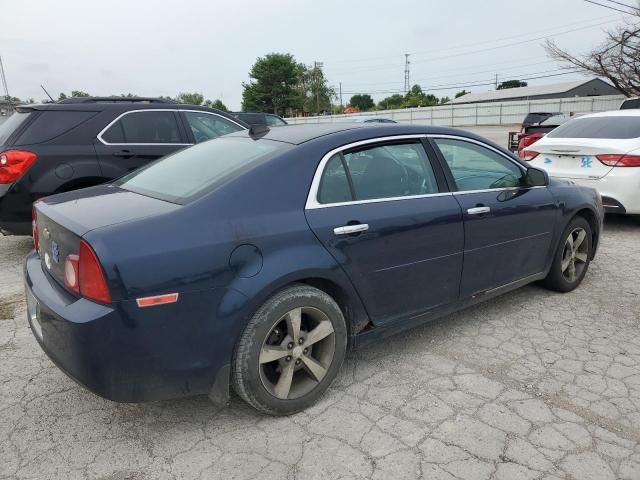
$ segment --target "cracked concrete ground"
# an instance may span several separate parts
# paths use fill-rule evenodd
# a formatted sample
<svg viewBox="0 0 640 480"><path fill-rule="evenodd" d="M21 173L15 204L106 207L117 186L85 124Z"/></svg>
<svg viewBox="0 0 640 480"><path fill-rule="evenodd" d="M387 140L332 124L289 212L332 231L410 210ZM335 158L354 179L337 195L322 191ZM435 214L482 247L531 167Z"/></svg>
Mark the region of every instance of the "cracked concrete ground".
<svg viewBox="0 0 640 480"><path fill-rule="evenodd" d="M533 285L349 355L337 381L317 406L286 419L261 416L234 397L228 408L216 412L206 397L135 405L117 404L94 396L65 377L40 350L26 323L21 280L21 260L30 248L30 239L0 238L0 478L35 479L259 479L499 479L574 479L578 480L640 479L640 223L626 218L610 218L599 254L580 289L562 296Z"/></svg>

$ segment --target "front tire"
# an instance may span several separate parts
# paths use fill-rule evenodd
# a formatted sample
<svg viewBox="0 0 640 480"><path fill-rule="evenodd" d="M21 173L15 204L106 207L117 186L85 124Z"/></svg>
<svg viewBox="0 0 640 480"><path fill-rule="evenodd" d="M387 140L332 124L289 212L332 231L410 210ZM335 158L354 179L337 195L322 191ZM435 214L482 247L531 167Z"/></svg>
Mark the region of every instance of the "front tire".
<svg viewBox="0 0 640 480"><path fill-rule="evenodd" d="M274 415L288 415L304 409L316 402L325 392L336 376L345 357L347 344L347 331L344 316L335 301L323 291L306 285L294 285L279 292L272 297L257 311L248 324L237 344L232 365L232 382L234 389L242 399L261 412Z"/></svg>
<svg viewBox="0 0 640 480"><path fill-rule="evenodd" d="M592 251L592 231L588 221L579 215L572 219L564 230L549 273L542 283L549 289L560 292L569 292L579 286L587 272L590 262Z"/></svg>

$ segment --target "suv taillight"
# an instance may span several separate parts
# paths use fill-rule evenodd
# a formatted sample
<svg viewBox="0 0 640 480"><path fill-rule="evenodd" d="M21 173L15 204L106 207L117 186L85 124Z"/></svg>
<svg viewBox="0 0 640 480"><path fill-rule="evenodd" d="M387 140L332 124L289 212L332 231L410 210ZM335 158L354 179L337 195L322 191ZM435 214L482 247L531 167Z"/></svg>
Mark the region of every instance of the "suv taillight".
<svg viewBox="0 0 640 480"><path fill-rule="evenodd" d="M111 298L104 273L101 265L95 253L88 243L81 239L79 255L72 254L68 256L65 262L65 284L68 288L86 298L103 303L111 303Z"/></svg>
<svg viewBox="0 0 640 480"><path fill-rule="evenodd" d="M13 183L21 177L30 167L37 158L36 154L30 151L14 150L8 150L6 151L0 152L0 184L6 184Z"/></svg>
<svg viewBox="0 0 640 480"><path fill-rule="evenodd" d="M600 155L596 155L596 157L599 161L605 165L613 167L640 167L640 155L609 154L602 154Z"/></svg>

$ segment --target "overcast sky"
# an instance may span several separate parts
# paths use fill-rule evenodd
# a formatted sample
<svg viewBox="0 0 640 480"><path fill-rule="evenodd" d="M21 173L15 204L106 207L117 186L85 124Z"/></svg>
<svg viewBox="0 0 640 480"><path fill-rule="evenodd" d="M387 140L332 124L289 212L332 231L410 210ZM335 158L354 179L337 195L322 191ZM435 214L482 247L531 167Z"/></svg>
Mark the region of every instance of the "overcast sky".
<svg viewBox="0 0 640 480"><path fill-rule="evenodd" d="M602 29L620 22L623 14L579 0L540 0L536 2L493 0L378 0L263 0L221 1L189 0L180 1L0 0L0 54L4 62L10 95L26 98L44 99L41 83L54 95L78 89L97 95L132 93L145 96L172 95L185 91L200 91L207 98L220 98L231 110L240 108L243 81L248 81L248 72L257 57L273 52L292 53L300 63L324 62L325 74L336 89L341 81L345 104L353 92L370 93L378 100L404 88L404 53L411 53L410 81L439 96L452 95L465 85L491 82L497 72L500 80L559 74L559 65L550 61L543 50L541 37L549 36L573 51L584 51L604 41ZM582 77L568 74L527 81L531 84L558 82ZM478 92L490 90L491 86L476 86L466 89Z"/></svg>

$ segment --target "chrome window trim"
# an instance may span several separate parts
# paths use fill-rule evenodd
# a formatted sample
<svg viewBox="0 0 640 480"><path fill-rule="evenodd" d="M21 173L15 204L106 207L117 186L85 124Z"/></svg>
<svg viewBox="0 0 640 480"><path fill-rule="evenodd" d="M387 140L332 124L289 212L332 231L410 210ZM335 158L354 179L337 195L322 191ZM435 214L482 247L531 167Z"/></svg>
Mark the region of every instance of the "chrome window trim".
<svg viewBox="0 0 640 480"><path fill-rule="evenodd" d="M123 117L129 114L143 112L189 112L202 113L217 116L241 127L241 129L246 130L244 126L237 122L231 119L218 114L217 113L200 110L186 109L175 109L167 108L165 109L142 109L130 110L121 114L112 121L98 133L97 138L103 145L110 146L120 146L124 145L135 146L147 146L151 145L158 146L187 146L194 145L194 143L110 143L105 141L102 137L106 131Z"/></svg>

